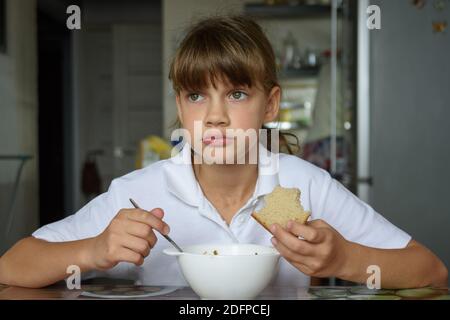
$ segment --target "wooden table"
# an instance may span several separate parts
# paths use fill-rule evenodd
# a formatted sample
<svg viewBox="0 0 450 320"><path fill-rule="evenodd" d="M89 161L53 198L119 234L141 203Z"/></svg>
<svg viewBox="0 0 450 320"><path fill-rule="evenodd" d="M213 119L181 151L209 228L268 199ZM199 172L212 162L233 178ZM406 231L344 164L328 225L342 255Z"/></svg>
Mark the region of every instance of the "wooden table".
<svg viewBox="0 0 450 320"><path fill-rule="evenodd" d="M367 288L361 287L314 287L304 288L282 287L267 287L255 300L315 300L319 299L348 300L400 300L411 299L428 300L433 299L446 300L450 300L450 293L448 288L433 288L402 290L392 290L388 292L379 292L375 295L368 295ZM31 289L16 287L0 286L0 300L89 300L93 300L93 298L83 296L81 292L99 289L100 284L86 285L82 285L81 290L70 290L62 283L41 289ZM160 296L142 298L146 300L197 300L200 298L188 287L182 287L171 293ZM110 288L122 288L126 285L106 285Z"/></svg>

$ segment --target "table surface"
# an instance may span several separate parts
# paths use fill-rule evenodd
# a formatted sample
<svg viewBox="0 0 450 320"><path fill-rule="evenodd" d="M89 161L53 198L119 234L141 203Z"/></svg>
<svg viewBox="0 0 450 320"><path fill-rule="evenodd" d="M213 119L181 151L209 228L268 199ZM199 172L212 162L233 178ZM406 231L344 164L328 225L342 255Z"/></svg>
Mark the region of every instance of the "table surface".
<svg viewBox="0 0 450 320"><path fill-rule="evenodd" d="M428 299L450 300L450 292L449 288L430 288L399 290L371 290L365 287L304 287L300 288L288 287L267 287L255 300L323 300L327 299L340 300L391 300ZM87 291L101 293L112 292L137 292L140 290L150 292L159 288L154 286L137 286L114 284L101 285L97 284L91 285L82 285L80 290L70 290L63 284L60 284L40 289L32 289L16 287L11 287L0 285L0 300L26 300L30 299L37 300L72 300L76 299L91 300L100 298L92 298L84 296L82 293ZM149 297L141 297L136 299L155 300L197 300L200 298L188 287L181 287L170 293Z"/></svg>

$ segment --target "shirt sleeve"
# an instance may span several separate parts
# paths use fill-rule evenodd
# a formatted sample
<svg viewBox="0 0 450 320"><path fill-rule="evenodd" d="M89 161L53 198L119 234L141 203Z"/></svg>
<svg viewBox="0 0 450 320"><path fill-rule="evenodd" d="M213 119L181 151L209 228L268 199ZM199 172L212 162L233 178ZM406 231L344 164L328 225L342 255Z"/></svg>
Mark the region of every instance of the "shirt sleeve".
<svg viewBox="0 0 450 320"><path fill-rule="evenodd" d="M34 232L31 236L50 242L62 242L79 240L93 237L98 235L103 232L121 208L119 207L117 199L119 199L118 184L113 180L107 192L100 195L88 203L75 214L64 219L44 226ZM105 271L92 270L81 274L82 280L99 277L126 279L133 278L130 274L131 263L122 262L110 269Z"/></svg>
<svg viewBox="0 0 450 320"><path fill-rule="evenodd" d="M316 202L316 210L312 209L312 219L322 219L334 228L345 238L349 241L373 248L386 249L396 249L405 248L411 239L411 236L390 222L371 207L358 198L340 183L334 179L325 171L319 189L319 196Z"/></svg>
<svg viewBox="0 0 450 320"><path fill-rule="evenodd" d="M64 242L84 239L96 236L105 230L110 222L120 209L117 203L117 186L113 180L107 192L102 194L95 198L82 208L75 214L64 219L44 226L35 231L32 236L36 238L51 242Z"/></svg>

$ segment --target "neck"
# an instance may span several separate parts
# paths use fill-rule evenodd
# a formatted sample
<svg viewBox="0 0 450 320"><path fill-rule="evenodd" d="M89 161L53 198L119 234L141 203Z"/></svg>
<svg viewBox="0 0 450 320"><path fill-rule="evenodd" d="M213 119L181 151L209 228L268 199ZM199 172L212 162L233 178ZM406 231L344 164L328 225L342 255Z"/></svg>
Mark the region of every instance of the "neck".
<svg viewBox="0 0 450 320"><path fill-rule="evenodd" d="M202 164L193 164L193 169L196 177L204 193L210 200L219 201L227 203L239 203L247 200L254 192L258 175L258 164L214 164L210 165Z"/></svg>

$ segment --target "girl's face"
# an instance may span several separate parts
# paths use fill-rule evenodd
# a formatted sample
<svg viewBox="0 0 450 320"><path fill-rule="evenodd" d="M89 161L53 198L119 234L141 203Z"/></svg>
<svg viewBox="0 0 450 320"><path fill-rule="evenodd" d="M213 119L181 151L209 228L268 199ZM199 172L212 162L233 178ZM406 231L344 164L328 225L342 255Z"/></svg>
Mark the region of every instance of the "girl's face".
<svg viewBox="0 0 450 320"><path fill-rule="evenodd" d="M215 163L226 164L247 162L249 160L245 156L258 141L259 131L264 123L274 121L278 115L280 100L280 87L275 87L268 93L256 86L250 88L246 86L234 86L224 81L216 81L216 89L211 85L203 91L180 91L176 98L179 119L184 129L189 132L188 139L196 154L202 154L204 159L209 164Z"/></svg>

